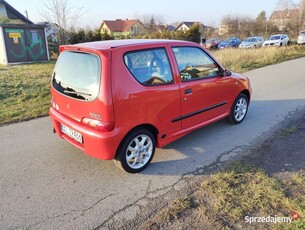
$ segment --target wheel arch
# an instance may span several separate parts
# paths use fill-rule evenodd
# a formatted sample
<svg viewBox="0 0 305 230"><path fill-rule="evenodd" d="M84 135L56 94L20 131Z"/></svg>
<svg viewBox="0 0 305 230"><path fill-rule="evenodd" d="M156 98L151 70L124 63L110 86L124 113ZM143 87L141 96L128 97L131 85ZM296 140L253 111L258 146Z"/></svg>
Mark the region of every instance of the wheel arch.
<svg viewBox="0 0 305 230"><path fill-rule="evenodd" d="M126 134L123 138L118 146L117 151L116 149L115 158L117 155L117 153L120 148L121 147L123 143L130 134L135 131L139 129L145 129L149 131L153 134L154 137L156 142L156 147L158 144L158 137L157 137L159 133L158 129L154 126L150 124L142 124L140 125L139 125L133 128L128 132Z"/></svg>
<svg viewBox="0 0 305 230"><path fill-rule="evenodd" d="M248 102L249 104L250 102L251 96L249 90L246 90L246 89L242 91L238 94L243 94L247 96Z"/></svg>

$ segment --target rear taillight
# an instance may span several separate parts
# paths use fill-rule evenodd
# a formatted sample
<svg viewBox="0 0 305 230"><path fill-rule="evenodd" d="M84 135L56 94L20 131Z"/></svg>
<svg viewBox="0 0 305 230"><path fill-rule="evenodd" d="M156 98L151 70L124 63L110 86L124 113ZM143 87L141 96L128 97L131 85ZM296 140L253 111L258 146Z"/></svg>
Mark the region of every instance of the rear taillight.
<svg viewBox="0 0 305 230"><path fill-rule="evenodd" d="M51 105L54 109L59 110L59 106L58 105L55 101L53 97L51 97L51 102L50 100L51 104Z"/></svg>
<svg viewBox="0 0 305 230"><path fill-rule="evenodd" d="M89 118L83 118L82 121L83 124L89 125L89 126L101 131L108 132L113 130L114 128L114 122L109 122L101 121Z"/></svg>

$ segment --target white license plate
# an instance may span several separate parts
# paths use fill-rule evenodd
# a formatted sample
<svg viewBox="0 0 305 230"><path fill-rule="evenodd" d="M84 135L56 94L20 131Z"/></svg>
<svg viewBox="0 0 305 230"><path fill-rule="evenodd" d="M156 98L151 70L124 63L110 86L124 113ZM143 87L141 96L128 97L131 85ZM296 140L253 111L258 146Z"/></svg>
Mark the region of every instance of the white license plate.
<svg viewBox="0 0 305 230"><path fill-rule="evenodd" d="M78 132L62 124L61 125L61 131L68 136L80 143L83 143L83 139L81 134Z"/></svg>

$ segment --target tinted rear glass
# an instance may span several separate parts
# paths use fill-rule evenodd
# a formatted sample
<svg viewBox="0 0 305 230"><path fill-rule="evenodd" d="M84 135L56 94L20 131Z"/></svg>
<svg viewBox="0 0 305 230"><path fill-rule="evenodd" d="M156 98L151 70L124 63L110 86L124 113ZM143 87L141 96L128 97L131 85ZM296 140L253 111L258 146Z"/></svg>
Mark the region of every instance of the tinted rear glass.
<svg viewBox="0 0 305 230"><path fill-rule="evenodd" d="M86 53L65 51L60 56L57 62L54 70L52 84L55 89L61 93L67 96L82 100L87 100L89 101L94 99L98 96L100 77L100 73L101 65L99 57L95 55Z"/></svg>
<svg viewBox="0 0 305 230"><path fill-rule="evenodd" d="M157 49L141 50L137 51L129 52L124 55L124 62L128 69L139 83L147 86L168 84L173 83L173 78L170 66L166 52L165 48L155 48Z"/></svg>

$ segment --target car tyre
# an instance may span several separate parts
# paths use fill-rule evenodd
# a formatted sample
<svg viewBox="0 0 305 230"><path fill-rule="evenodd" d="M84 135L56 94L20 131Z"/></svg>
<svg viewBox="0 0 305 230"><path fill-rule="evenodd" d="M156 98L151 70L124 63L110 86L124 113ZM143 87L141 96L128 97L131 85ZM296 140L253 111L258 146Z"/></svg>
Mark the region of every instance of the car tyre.
<svg viewBox="0 0 305 230"><path fill-rule="evenodd" d="M233 124L238 124L242 122L246 116L248 109L249 100L247 96L244 94L242 93L238 95L233 104L231 108L231 111L229 117L229 121Z"/></svg>
<svg viewBox="0 0 305 230"><path fill-rule="evenodd" d="M137 129L128 134L126 138L122 142L117 152L116 156L114 160L115 164L121 169L129 173L137 173L143 170L148 166L152 159L154 155L156 146L156 140L153 134L149 130L140 128L142 129Z"/></svg>

